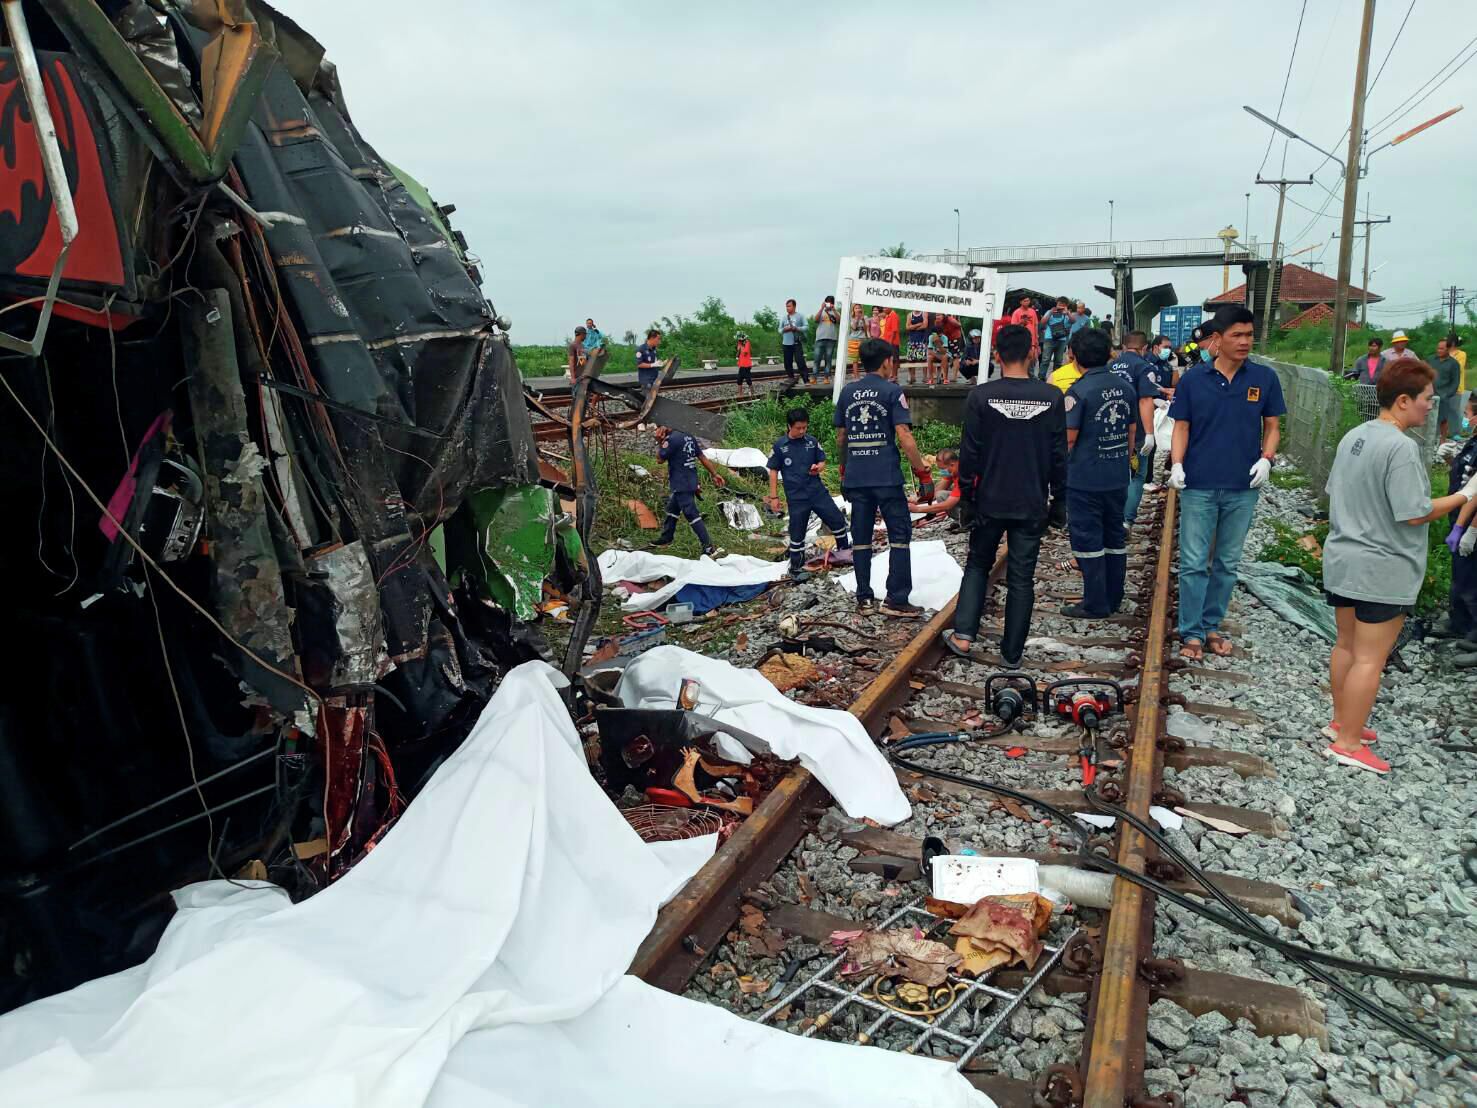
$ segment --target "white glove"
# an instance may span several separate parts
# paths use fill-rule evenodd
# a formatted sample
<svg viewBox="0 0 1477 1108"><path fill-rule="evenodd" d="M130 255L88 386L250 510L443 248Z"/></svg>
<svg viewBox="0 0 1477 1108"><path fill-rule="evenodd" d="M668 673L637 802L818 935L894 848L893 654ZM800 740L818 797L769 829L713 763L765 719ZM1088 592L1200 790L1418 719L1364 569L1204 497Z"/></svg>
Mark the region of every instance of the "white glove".
<svg viewBox="0 0 1477 1108"><path fill-rule="evenodd" d="M1467 497L1469 502L1477 498L1477 473L1458 491Z"/></svg>
<svg viewBox="0 0 1477 1108"><path fill-rule="evenodd" d="M1254 489L1259 488L1266 483L1271 471L1271 464L1269 460L1263 457L1258 459L1249 471L1250 479L1249 487Z"/></svg>
<svg viewBox="0 0 1477 1108"><path fill-rule="evenodd" d="M1169 487L1179 490L1184 490L1186 487L1186 481L1184 469L1182 464L1175 463L1172 467L1168 482Z"/></svg>
<svg viewBox="0 0 1477 1108"><path fill-rule="evenodd" d="M1462 448L1463 444L1453 439L1439 445L1437 452L1438 457L1444 461L1449 461L1456 456Z"/></svg>
<svg viewBox="0 0 1477 1108"><path fill-rule="evenodd" d="M1472 556L1477 549L1477 526L1470 526L1463 535L1458 547L1458 552L1461 556L1468 557Z"/></svg>
<svg viewBox="0 0 1477 1108"><path fill-rule="evenodd" d="M1155 448L1155 443L1154 439L1152 435L1146 436L1137 453L1142 457L1146 457L1153 453Z"/></svg>
<svg viewBox="0 0 1477 1108"><path fill-rule="evenodd" d="M1166 410L1170 407L1170 401L1161 397L1153 399L1153 404L1157 409Z"/></svg>

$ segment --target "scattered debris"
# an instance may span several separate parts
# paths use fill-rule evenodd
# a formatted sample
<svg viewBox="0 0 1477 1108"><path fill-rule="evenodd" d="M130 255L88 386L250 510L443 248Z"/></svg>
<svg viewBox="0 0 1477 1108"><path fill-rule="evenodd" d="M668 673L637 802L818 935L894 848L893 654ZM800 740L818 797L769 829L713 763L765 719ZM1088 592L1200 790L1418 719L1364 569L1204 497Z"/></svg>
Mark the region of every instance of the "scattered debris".
<svg viewBox="0 0 1477 1108"><path fill-rule="evenodd" d="M775 654L756 668L780 691L787 692L807 684L819 677L819 669L813 662L801 655L780 652Z"/></svg>
<svg viewBox="0 0 1477 1108"><path fill-rule="evenodd" d="M961 963L962 957L945 944L924 938L922 931L916 927L881 931L867 931L848 941L846 947L847 959L839 969L843 976L877 974L887 977L899 977L919 985L932 986L942 985L947 981L949 972Z"/></svg>

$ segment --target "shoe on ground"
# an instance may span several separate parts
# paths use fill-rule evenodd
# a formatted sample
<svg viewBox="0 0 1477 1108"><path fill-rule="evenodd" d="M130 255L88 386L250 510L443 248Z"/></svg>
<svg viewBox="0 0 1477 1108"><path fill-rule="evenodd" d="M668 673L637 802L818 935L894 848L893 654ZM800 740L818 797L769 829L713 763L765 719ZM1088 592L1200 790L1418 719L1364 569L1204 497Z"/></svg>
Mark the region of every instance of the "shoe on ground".
<svg viewBox="0 0 1477 1108"><path fill-rule="evenodd" d="M1390 771L1390 765L1376 755L1366 746L1361 746L1357 752L1344 751L1333 744L1324 749L1324 755L1344 765L1384 775Z"/></svg>
<svg viewBox="0 0 1477 1108"><path fill-rule="evenodd" d="M1461 633L1454 628L1448 615L1437 621L1430 626L1427 633L1428 637L1440 639L1452 639L1461 637Z"/></svg>
<svg viewBox="0 0 1477 1108"><path fill-rule="evenodd" d="M1331 740L1337 740L1340 728L1335 720L1322 729L1322 734ZM1367 728L1362 729L1361 742L1367 745L1378 741L1378 735L1374 730Z"/></svg>
<svg viewBox="0 0 1477 1108"><path fill-rule="evenodd" d="M1453 664L1456 668L1463 669L1468 669L1477 668L1477 652L1456 655L1453 659Z"/></svg>
<svg viewBox="0 0 1477 1108"><path fill-rule="evenodd" d="M1013 659L1007 658L1002 655L1002 662L1006 670L1019 670L1023 663L1023 656Z"/></svg>
<svg viewBox="0 0 1477 1108"><path fill-rule="evenodd" d="M1101 619L1108 617L1096 615L1089 612L1079 604L1064 605L1060 610L1060 614L1071 618L1086 619Z"/></svg>
<svg viewBox="0 0 1477 1108"><path fill-rule="evenodd" d="M852 565L854 560L852 548L849 547L844 549L837 548L830 551L829 559L832 564L847 565Z"/></svg>
<svg viewBox="0 0 1477 1108"><path fill-rule="evenodd" d="M703 551L704 555L716 561L727 556L727 552L724 548L713 546Z"/></svg>
<svg viewBox="0 0 1477 1108"><path fill-rule="evenodd" d="M857 603L857 610L859 614L875 614L878 609L877 601L871 597L858 598Z"/></svg>
<svg viewBox="0 0 1477 1108"><path fill-rule="evenodd" d="M923 615L924 609L910 603L895 603L885 600L880 606L880 611L886 615L905 618L917 618Z"/></svg>
<svg viewBox="0 0 1477 1108"><path fill-rule="evenodd" d="M653 547L664 547L672 545L674 538L662 539L663 538L652 539L649 545Z"/></svg>
<svg viewBox="0 0 1477 1108"><path fill-rule="evenodd" d="M799 583L808 581L812 578L812 574L803 568L797 569L791 568L788 573L788 577L792 582Z"/></svg>

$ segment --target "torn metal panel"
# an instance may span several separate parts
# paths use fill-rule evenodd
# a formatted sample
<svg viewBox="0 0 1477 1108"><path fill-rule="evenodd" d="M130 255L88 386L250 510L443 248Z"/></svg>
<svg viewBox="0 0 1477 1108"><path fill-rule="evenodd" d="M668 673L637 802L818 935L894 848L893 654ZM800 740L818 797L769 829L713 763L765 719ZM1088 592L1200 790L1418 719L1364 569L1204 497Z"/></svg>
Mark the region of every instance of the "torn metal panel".
<svg viewBox="0 0 1477 1108"><path fill-rule="evenodd" d="M174 35L163 20L145 0L127 0L111 19L123 38L132 48L160 88L190 124L199 130L202 122L201 111L187 72L180 61Z"/></svg>
<svg viewBox="0 0 1477 1108"><path fill-rule="evenodd" d="M447 556L453 586L463 577L474 594L513 611L521 621L537 619L543 581L553 570L558 540L556 527L559 514L553 493L539 485L509 490L478 490L467 496L462 508L446 525Z"/></svg>
<svg viewBox="0 0 1477 1108"><path fill-rule="evenodd" d="M267 464L249 435L233 332L230 299L223 290L211 289L175 309L180 314L183 349L193 371L189 379L192 414L205 472L212 570L211 599L218 619L234 637L277 668L296 677L297 666L281 572L266 517L266 502L261 475ZM282 715L291 717L305 707L302 690L263 669L258 663L226 644L220 645L249 686L262 692Z"/></svg>
<svg viewBox="0 0 1477 1108"><path fill-rule="evenodd" d="M353 541L308 554L305 558L305 579L297 585L297 626L305 672L312 685L339 689L373 685L389 667L381 623L379 599L372 568L361 542Z"/></svg>
<svg viewBox="0 0 1477 1108"><path fill-rule="evenodd" d="M700 438L714 442L721 441L726 432L726 417L720 413L707 411L658 394L653 399L640 389L595 379L590 386L592 391L600 395L620 400L633 411L643 414L645 420L686 432Z"/></svg>

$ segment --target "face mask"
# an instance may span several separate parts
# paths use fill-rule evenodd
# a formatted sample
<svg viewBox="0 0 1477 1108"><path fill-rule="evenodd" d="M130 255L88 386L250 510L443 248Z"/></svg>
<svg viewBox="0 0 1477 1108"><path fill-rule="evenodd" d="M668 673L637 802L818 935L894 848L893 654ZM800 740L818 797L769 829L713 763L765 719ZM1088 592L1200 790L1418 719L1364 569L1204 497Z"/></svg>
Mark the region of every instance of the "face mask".
<svg viewBox="0 0 1477 1108"><path fill-rule="evenodd" d="M1172 353L1171 349L1167 348L1162 348L1158 353L1158 357L1162 360L1167 360L1171 357Z"/></svg>
<svg viewBox="0 0 1477 1108"><path fill-rule="evenodd" d="M1201 362L1208 362L1212 360L1210 352L1203 348L1199 351Z"/></svg>

